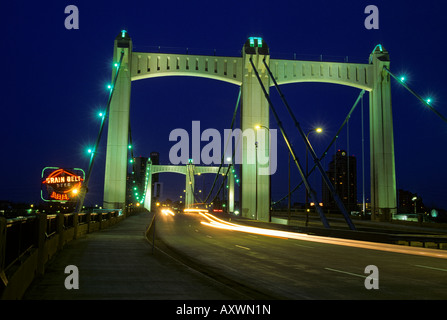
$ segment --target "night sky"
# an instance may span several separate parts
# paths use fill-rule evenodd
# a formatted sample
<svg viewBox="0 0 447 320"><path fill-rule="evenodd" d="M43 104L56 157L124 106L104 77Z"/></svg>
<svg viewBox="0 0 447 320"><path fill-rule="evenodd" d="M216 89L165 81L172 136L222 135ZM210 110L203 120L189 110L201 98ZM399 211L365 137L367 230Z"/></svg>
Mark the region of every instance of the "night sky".
<svg viewBox="0 0 447 320"><path fill-rule="evenodd" d="M446 73L447 65L444 61L447 50L445 16L447 5L442 1L257 1L58 1L10 1L3 4L1 12L2 48L2 79L0 136L1 140L0 200L35 203L40 202L41 172L45 166L78 167L87 170L89 155L85 152L96 140L100 123L97 113L106 106L108 93L106 86L111 79L114 38L125 28L132 39L135 52L155 51L182 53L198 54L239 56L244 43L249 36L260 36L269 44L271 58L306 60L343 61L367 63L369 55L377 44L382 44L390 55L392 72L398 75L405 74L408 85L423 97L431 97L434 106L442 115L447 115ZM191 132L191 121L200 120L202 129L215 128L221 132L230 126L239 88L231 84L203 78L185 77L161 77L132 82L131 123L135 156L148 156L153 151L159 151L161 163L169 164L169 150L175 143L169 141L169 132L178 127ZM420 195L426 205L447 208L447 165L447 125L394 80L392 87L397 187ZM282 89L304 131L317 126L323 127L324 133L320 135L311 134L310 141L319 155L331 141L359 94L359 89L331 84L302 83L285 85ZM323 164L326 168L336 149L345 149L357 157L358 199L362 199L362 174L361 107L358 106L349 123L349 137L345 128ZM102 203L106 136L104 134L93 172L86 204ZM287 150L284 142L278 134L278 171L272 178L272 201L276 200L287 194ZM305 147L275 90L271 88L272 99L302 164L304 164ZM164 184L164 196L177 200L183 189L184 178L168 174L159 177ZM364 100L366 195L369 199L369 136L368 93ZM79 30L68 30L64 27L65 7L73 4L79 8ZM379 30L367 30L364 25L366 5L375 4L379 10ZM321 177L316 171L309 180L321 194ZM197 184L206 191L213 179L197 178ZM292 167L292 188L300 181L296 167ZM305 201L302 188L294 197L294 201ZM278 128L271 115L271 128Z"/></svg>

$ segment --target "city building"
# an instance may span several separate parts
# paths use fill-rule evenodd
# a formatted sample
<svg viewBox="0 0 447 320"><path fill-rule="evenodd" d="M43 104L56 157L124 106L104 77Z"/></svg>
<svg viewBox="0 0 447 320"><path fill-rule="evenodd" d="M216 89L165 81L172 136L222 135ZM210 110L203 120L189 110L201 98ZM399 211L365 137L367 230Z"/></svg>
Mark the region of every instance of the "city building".
<svg viewBox="0 0 447 320"><path fill-rule="evenodd" d="M410 192L410 191L399 189L398 192L397 196L398 200L398 213L420 213L426 211L422 198L415 193Z"/></svg>
<svg viewBox="0 0 447 320"><path fill-rule="evenodd" d="M142 157L134 157L131 167L131 172L128 172L127 177L126 189L127 193L126 198L127 204L132 204L136 200L138 201L144 191L145 181L145 176L146 166L148 158Z"/></svg>
<svg viewBox="0 0 447 320"><path fill-rule="evenodd" d="M150 152L150 158L139 156L141 157L134 157L131 168L132 171L128 173L127 178L127 204L133 203L136 198L137 197L141 198L146 190L146 174L147 162L149 158L154 166L159 164L159 152ZM152 196L154 201L157 201L162 195L162 190L163 184L159 182L159 175L155 173L152 177Z"/></svg>
<svg viewBox="0 0 447 320"><path fill-rule="evenodd" d="M358 211L357 200L357 165L355 156L348 156L345 150L338 150L329 164L328 172L326 172L336 191L348 212L353 211ZM338 207L329 190L323 180L322 187L323 206L329 210L338 210Z"/></svg>
<svg viewBox="0 0 447 320"><path fill-rule="evenodd" d="M151 163L154 165L159 165L160 163L160 159L159 161L160 155L159 157L159 152L151 152L150 155ZM154 174L152 177L152 182L155 183L159 182L159 174Z"/></svg>

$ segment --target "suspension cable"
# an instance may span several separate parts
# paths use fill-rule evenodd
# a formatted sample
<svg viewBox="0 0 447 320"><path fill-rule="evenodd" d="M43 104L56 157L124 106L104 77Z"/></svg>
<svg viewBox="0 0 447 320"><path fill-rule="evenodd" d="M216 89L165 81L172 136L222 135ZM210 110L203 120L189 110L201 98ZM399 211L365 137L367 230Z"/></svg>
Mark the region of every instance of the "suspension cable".
<svg viewBox="0 0 447 320"><path fill-rule="evenodd" d="M270 98L264 86L257 70L255 66L251 57L250 58L250 62L263 91L266 99L268 100L269 106L276 120L287 146L300 173L307 189L311 197L316 205L316 209L319 214L323 224L326 228L330 228L329 224L317 200L316 194L314 190L313 190L308 182L307 177L305 176L302 168L290 142L285 132L279 117L274 108Z"/></svg>
<svg viewBox="0 0 447 320"><path fill-rule="evenodd" d="M357 106L360 100L363 101L363 96L366 90L362 90L356 100L354 104L346 117L344 121L334 136L334 137L325 150L322 155L319 159L321 162L327 155L329 150L338 138L340 133L350 118L353 112ZM289 193L291 194L297 190L303 183L303 181L302 181ZM279 200L273 203L272 205L274 205L285 199L289 195L287 194ZM310 171L309 170L308 176L315 170L316 166L316 164L314 164Z"/></svg>
<svg viewBox="0 0 447 320"><path fill-rule="evenodd" d="M227 147L230 139L232 139L230 135L228 140L227 140L225 148L223 153L222 154L221 160L218 171L216 175L210 190L207 196L204 201L204 203L206 203L210 197L212 192L213 191L215 186L224 161L225 153ZM240 87L237 100L235 108L233 114L231 125L231 131L233 128L234 124L240 102L241 93L241 89ZM221 189L223 184L225 180L224 178L223 181L219 190L216 194L216 195L211 202L213 202L216 197ZM228 166L227 171L225 175L225 179L226 177L227 175L231 166ZM233 152L232 159L234 158L234 150Z"/></svg>
<svg viewBox="0 0 447 320"><path fill-rule="evenodd" d="M433 112L442 120L447 123L447 118L440 113L434 108L431 106L429 102L425 100L413 90L403 81L394 75L388 68L389 67L384 66L384 69L397 81L402 85L419 100Z"/></svg>
<svg viewBox="0 0 447 320"><path fill-rule="evenodd" d="M109 94L106 110L101 122L100 128L92 154L90 159L89 166L86 177L84 183L81 188L76 210L78 214L82 209L86 194L88 191L88 186L93 167L96 156L97 150L98 149L102 134L105 124L106 119L109 113L110 105L115 89L116 82L120 71L122 62L124 55L124 51L122 51L113 82Z"/></svg>
<svg viewBox="0 0 447 320"><path fill-rule="evenodd" d="M320 161L317 156L313 148L293 113L285 98L267 64L264 57L263 62L270 76L273 81L276 88L284 104L296 126L308 149L323 178L323 179L342 213L350 229L355 230L355 227L352 222L349 216L343 203L337 193L329 178L321 165ZM317 205L318 202L314 201L317 208L322 211L319 205ZM308 184L306 180L305 184ZM310 188L306 185L308 189ZM253 68L254 66L252 62ZM303 178L302 172L301 172Z"/></svg>

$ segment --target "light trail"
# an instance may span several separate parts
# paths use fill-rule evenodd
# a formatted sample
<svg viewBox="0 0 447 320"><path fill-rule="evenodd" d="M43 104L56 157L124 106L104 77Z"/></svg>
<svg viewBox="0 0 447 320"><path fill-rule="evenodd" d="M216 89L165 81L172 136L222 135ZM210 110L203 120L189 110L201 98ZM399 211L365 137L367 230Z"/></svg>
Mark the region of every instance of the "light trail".
<svg viewBox="0 0 447 320"><path fill-rule="evenodd" d="M261 235L268 236L290 239L314 242L337 245L374 250L423 256L447 259L447 252L436 249L423 248L381 243L371 242L356 240L326 237L292 232L271 229L245 226L229 222L218 218L202 210L196 210L196 212L208 221L200 221L203 225L219 229L235 231Z"/></svg>
<svg viewBox="0 0 447 320"><path fill-rule="evenodd" d="M165 216L172 215L170 216L175 216L175 214L172 210L168 209L162 209L161 211Z"/></svg>

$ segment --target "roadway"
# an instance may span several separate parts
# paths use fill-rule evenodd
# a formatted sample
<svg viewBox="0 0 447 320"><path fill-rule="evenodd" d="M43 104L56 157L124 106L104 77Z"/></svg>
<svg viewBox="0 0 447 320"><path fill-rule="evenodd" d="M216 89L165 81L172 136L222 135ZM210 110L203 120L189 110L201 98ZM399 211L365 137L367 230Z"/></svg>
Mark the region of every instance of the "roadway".
<svg viewBox="0 0 447 320"><path fill-rule="evenodd" d="M313 236L295 233L274 234L266 236L254 233L250 230L239 231L220 229L228 224L217 225L211 218L194 213L166 214L158 213L155 222L157 239L156 246L182 262L202 272L244 294L249 298L260 299L393 299L403 300L408 299L447 299L447 250L419 248ZM378 289L365 289L365 279L370 275L364 271L370 264L378 267ZM237 230L238 226L229 226Z"/></svg>

